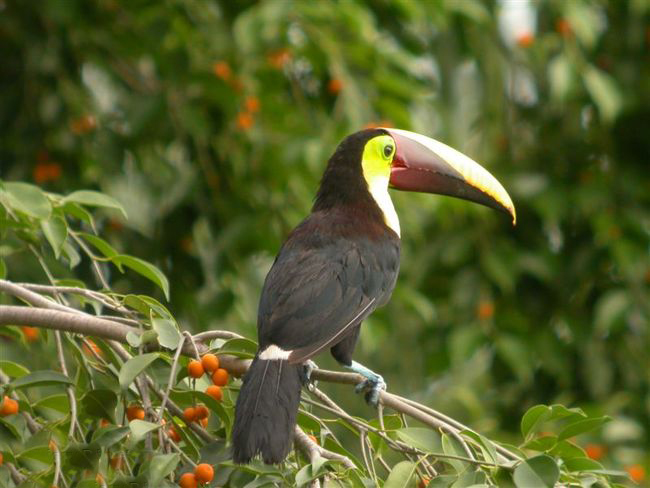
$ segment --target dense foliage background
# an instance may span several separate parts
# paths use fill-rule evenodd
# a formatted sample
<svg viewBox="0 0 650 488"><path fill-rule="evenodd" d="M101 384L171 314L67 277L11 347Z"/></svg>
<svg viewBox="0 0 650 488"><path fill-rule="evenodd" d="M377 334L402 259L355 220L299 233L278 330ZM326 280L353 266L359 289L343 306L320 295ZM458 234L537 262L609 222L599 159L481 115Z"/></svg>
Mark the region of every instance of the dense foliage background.
<svg viewBox="0 0 650 488"><path fill-rule="evenodd" d="M603 447L595 456L614 468L650 463L650 177L650 3L645 0L607 1L481 2L475 0L291 2L285 0L218 2L184 0L119 2L115 0L23 2L0 1L0 178L33 182L54 193L95 187L123 203L129 220L112 211L99 218L100 231L115 249L155 262L171 280L169 309L193 331L221 328L254 337L257 302L262 281L285 235L307 214L326 160L344 135L370 125L394 126L430 135L463 151L487 167L508 189L518 210L517 227L490 210L443 197L393 193L403 233L402 271L391 303L368 319L355 358L384 375L391 390L437 408L497 439L512 440L523 412L534 403L561 403L615 418L596 435L578 438L579 444ZM9 280L43 282L39 264L28 254L0 244ZM112 275L115 290L163 295L149 282L134 275ZM325 388L355 414L369 415L367 405L338 388ZM24 354L23 346L2 345L11 355ZM52 358L34 354L32 360L45 367ZM52 260L58 274L76 275ZM52 351L51 345L33 344L30 349ZM325 356L318 364L334 366Z"/></svg>

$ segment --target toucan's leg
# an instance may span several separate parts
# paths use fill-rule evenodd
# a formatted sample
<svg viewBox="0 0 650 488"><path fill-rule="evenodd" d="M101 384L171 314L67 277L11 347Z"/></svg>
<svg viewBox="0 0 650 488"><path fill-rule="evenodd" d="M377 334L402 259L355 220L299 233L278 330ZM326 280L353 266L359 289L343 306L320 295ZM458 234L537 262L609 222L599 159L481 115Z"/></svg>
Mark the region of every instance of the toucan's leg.
<svg viewBox="0 0 650 488"><path fill-rule="evenodd" d="M372 406L377 406L379 398L379 392L386 389L386 384L382 376L375 373L359 363L355 361L351 361L351 364L345 367L365 377L366 380L356 385L355 390L357 393L368 390L367 391L365 398Z"/></svg>
<svg viewBox="0 0 650 488"><path fill-rule="evenodd" d="M358 384L355 389L357 393L362 391L367 390L366 399L371 405L376 406L379 398L379 391L385 389L386 385L382 377L360 364L351 359L354 348L358 339L361 325L357 325L345 338L331 348L331 352L334 358L345 367L365 377L366 380Z"/></svg>

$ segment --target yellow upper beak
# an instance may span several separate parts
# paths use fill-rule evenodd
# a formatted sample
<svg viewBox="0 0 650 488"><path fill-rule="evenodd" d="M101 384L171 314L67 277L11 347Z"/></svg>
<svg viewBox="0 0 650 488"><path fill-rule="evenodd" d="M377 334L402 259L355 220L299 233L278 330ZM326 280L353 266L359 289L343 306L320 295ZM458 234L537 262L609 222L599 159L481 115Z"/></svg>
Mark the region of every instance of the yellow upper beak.
<svg viewBox="0 0 650 488"><path fill-rule="evenodd" d="M506 212L511 216L514 226L516 222L516 212L510 196L496 178L474 160L454 149L438 141L416 133L399 129L384 129L395 141L396 149L392 164L390 182L391 187L402 190L441 194L473 201Z"/></svg>

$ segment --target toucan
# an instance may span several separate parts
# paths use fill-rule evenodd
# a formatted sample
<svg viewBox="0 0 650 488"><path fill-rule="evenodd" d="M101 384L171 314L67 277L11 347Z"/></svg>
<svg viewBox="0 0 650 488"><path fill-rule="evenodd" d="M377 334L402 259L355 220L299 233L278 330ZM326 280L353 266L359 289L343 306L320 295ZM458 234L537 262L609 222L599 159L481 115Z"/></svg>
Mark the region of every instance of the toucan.
<svg viewBox="0 0 650 488"><path fill-rule="evenodd" d="M248 463L259 454L265 464L281 463L291 450L302 386L309 380L311 358L327 348L340 364L366 378L357 387L357 391L366 391L368 401L376 406L380 391L386 387L382 377L352 359L362 323L375 309L387 303L395 285L400 263L400 227L398 217L389 194L389 188L454 196L482 204L507 213L516 222L515 208L507 192L490 173L473 160L441 142L413 132L391 128L371 128L354 133L343 140L330 158L320 183L310 215L292 231L282 246L264 282L258 309L258 350L244 378L236 403L235 420L232 433L233 461L240 464Z"/></svg>

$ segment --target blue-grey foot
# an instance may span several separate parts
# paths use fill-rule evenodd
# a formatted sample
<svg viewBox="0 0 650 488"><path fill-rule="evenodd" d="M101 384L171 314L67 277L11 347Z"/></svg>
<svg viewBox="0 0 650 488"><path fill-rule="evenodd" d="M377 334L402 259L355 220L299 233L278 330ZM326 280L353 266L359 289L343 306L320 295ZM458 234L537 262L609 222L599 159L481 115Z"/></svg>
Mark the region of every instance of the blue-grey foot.
<svg viewBox="0 0 650 488"><path fill-rule="evenodd" d="M382 376L375 373L369 369L353 360L350 365L345 367L363 376L367 379L356 385L355 392L359 393L366 390L365 400L370 404L376 407L378 404L380 391L386 390L386 384Z"/></svg>

